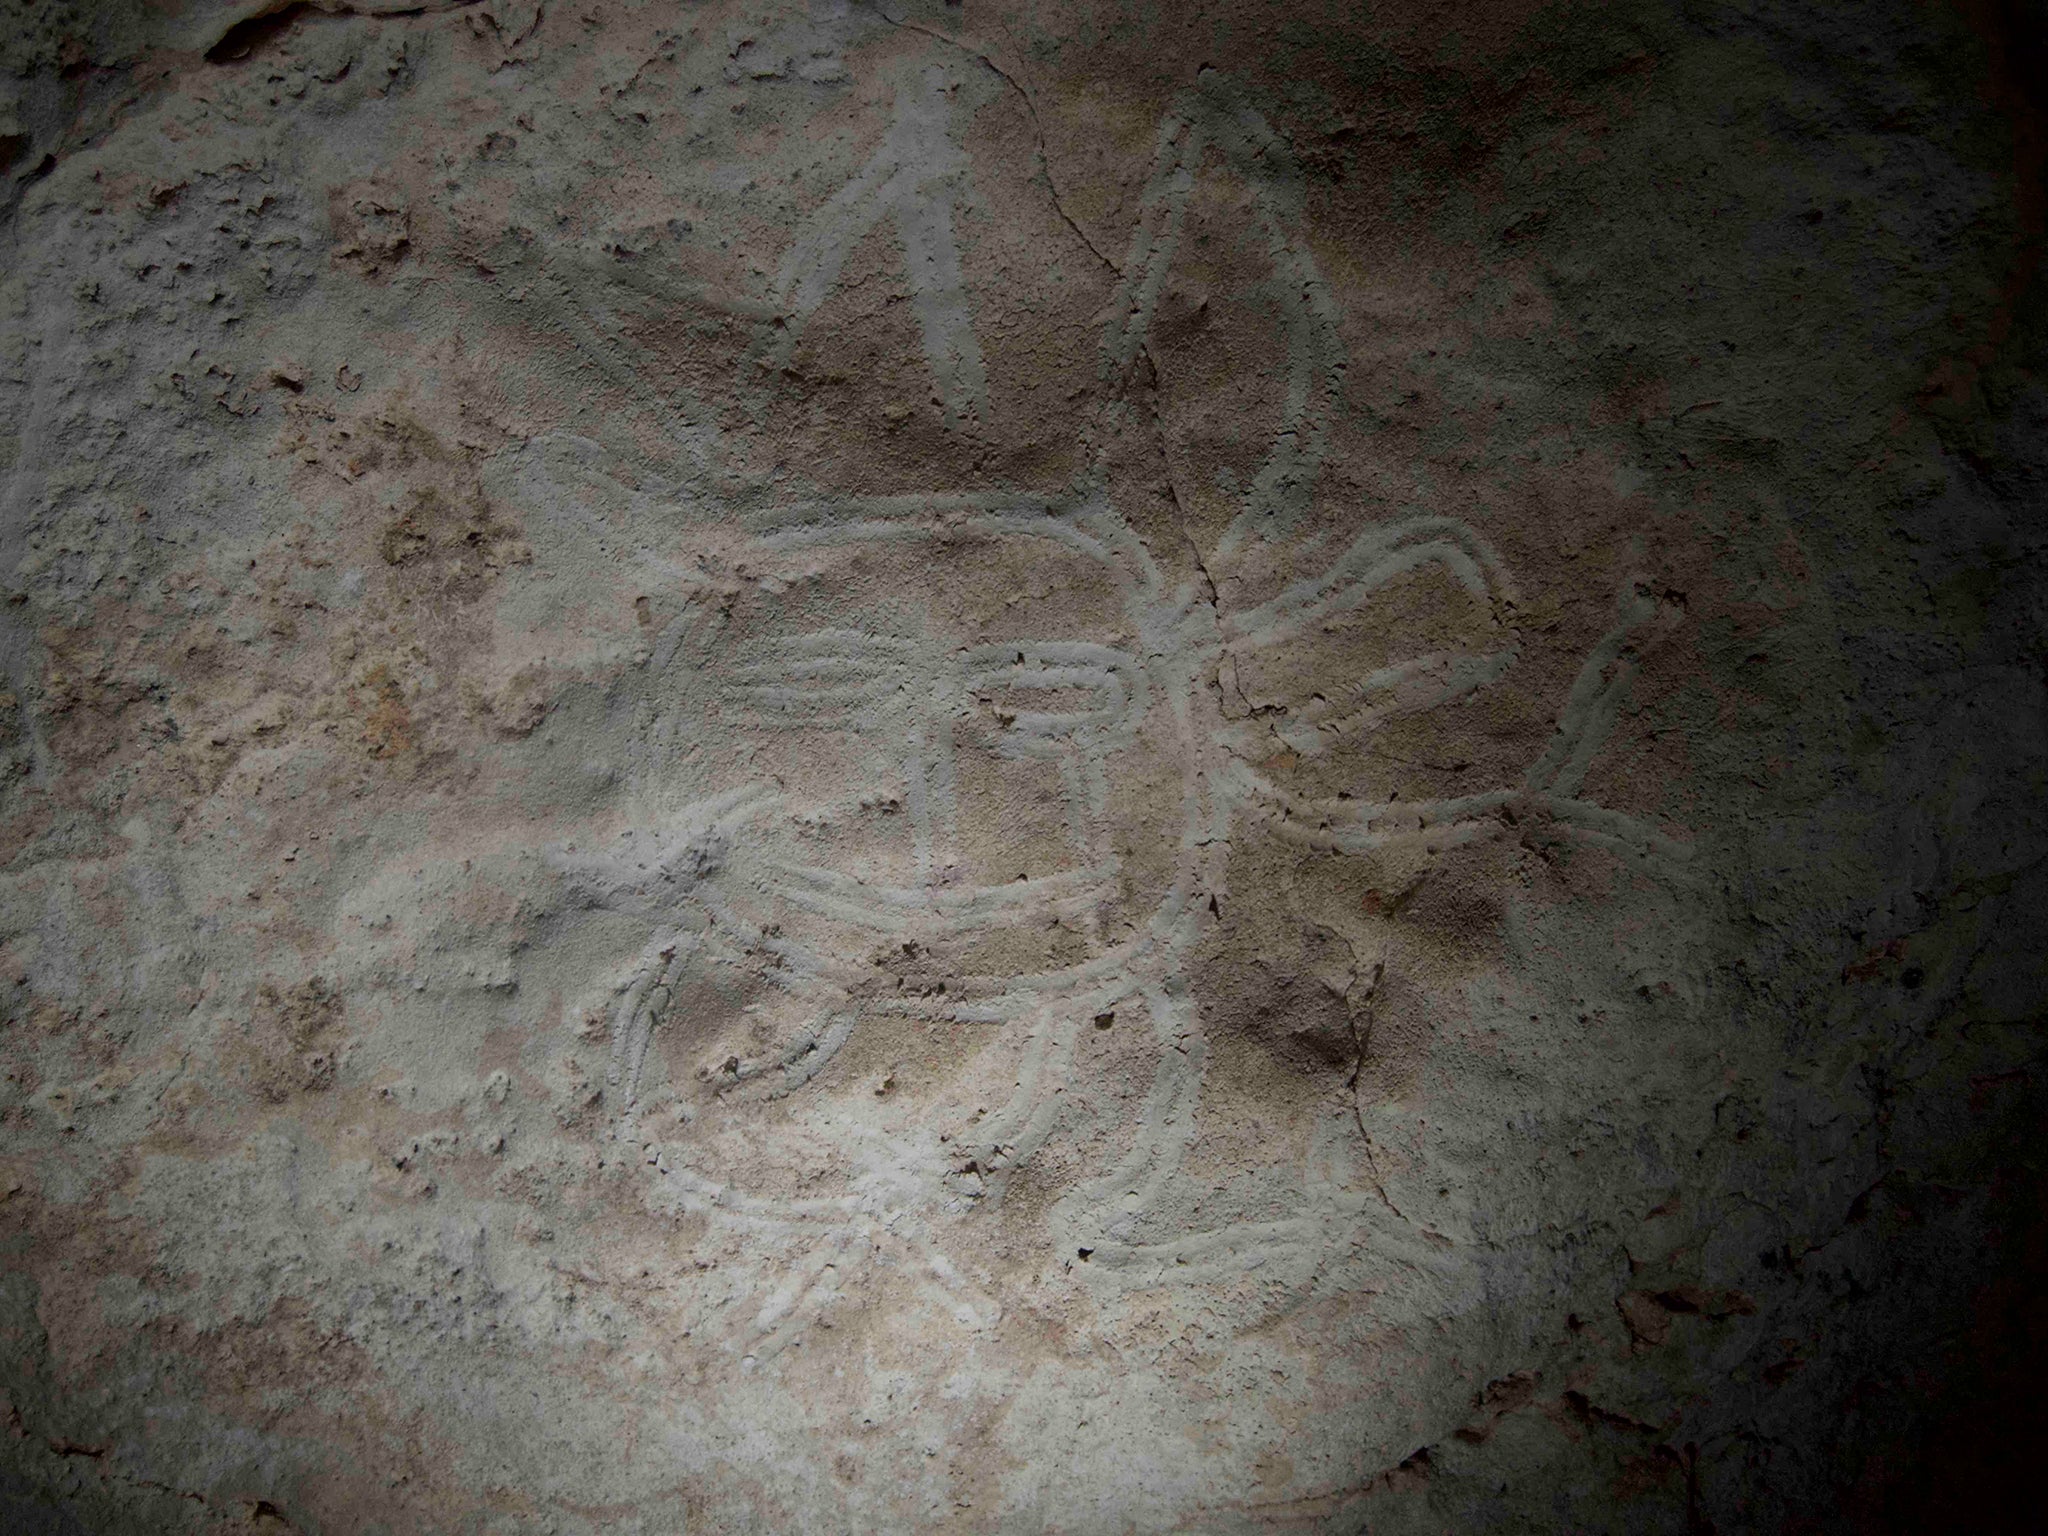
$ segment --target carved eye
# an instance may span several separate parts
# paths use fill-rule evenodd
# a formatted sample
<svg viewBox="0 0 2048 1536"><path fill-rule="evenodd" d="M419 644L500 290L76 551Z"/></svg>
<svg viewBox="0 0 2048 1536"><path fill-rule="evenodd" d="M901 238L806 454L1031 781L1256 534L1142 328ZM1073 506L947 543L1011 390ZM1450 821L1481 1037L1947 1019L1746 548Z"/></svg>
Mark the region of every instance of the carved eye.
<svg viewBox="0 0 2048 1536"><path fill-rule="evenodd" d="M1048 755L1074 744L1100 749L1129 736L1147 703L1143 673L1134 657L1114 648L1078 642L1033 642L1020 645L980 647L968 655L968 692L992 708L1005 729L1004 749L1032 755Z"/></svg>
<svg viewBox="0 0 2048 1536"><path fill-rule="evenodd" d="M930 685L931 667L920 665L920 646L913 640L871 636L857 631L820 631L806 635L762 641L744 647L736 664L725 669L718 696L721 707L759 722L795 724L828 721L838 723L883 711L908 697L910 690Z"/></svg>

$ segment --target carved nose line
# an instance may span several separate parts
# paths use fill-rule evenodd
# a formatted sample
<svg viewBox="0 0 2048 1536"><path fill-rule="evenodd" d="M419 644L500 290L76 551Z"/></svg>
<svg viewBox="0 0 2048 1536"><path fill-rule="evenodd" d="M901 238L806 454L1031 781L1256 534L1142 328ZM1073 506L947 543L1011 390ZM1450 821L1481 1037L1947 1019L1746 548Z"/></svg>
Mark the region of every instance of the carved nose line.
<svg viewBox="0 0 2048 1536"><path fill-rule="evenodd" d="M936 661L928 668L929 686L920 687L913 679L908 747L905 760L906 804L911 815L919 884L929 891L946 882L950 871L958 866L960 854L956 789L946 668Z"/></svg>

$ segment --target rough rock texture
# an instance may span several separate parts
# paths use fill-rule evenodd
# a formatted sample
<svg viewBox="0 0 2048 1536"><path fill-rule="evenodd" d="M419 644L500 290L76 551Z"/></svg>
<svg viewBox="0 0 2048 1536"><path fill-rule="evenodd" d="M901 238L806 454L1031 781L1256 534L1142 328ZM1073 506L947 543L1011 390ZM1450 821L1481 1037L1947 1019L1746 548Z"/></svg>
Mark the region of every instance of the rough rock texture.
<svg viewBox="0 0 2048 1536"><path fill-rule="evenodd" d="M2025 5L1124 3L10 0L0 32L0 705L0 1525L27 1532L1828 1531L1990 1521L2039 1435L2042 1050L2048 938L2044 585L2043 15Z"/></svg>

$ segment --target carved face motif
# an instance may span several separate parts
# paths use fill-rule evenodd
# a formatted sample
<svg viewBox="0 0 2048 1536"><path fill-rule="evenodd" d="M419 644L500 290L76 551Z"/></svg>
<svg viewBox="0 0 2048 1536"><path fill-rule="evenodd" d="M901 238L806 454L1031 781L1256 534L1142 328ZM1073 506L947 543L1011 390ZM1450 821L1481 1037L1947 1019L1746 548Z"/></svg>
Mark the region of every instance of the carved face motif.
<svg viewBox="0 0 2048 1536"><path fill-rule="evenodd" d="M710 793L751 793L755 806L736 838L735 867L746 872L723 910L738 929L774 933L799 965L854 990L877 950L919 961L933 987L921 1010L943 1016L967 1002L1010 1013L1042 993L1071 990L1097 961L1144 940L1176 880L1189 745L1170 682L1145 661L1145 593L1099 544L1039 516L1036 533L981 518L935 533L929 526L868 524L829 539L762 548L762 577L725 605L703 652L703 676L687 726Z"/></svg>
<svg viewBox="0 0 2048 1536"><path fill-rule="evenodd" d="M1324 1253L1372 1198L1344 1167L1304 1193L1307 1149L1256 1144L1270 1159L1206 1230L1176 1237L1170 1209L1212 1068L1188 963L1231 868L1255 882L1264 851L1333 871L1364 854L1424 862L1535 817L1635 858L1677 852L1653 830L1580 798L1581 781L1631 677L1633 632L1668 614L1631 584L1532 764L1510 730L1486 751L1382 751L1390 729L1476 733L1451 707L1484 697L1518 659L1514 593L1500 558L1474 526L1421 512L1306 529L1343 370L1335 311L1307 250L1290 236L1300 200L1283 144L1219 81L1189 92L1166 122L1100 355L1104 397L1082 436L1098 462L1059 493L808 494L758 519L742 541L707 523L670 569L708 559L654 652L634 740L640 874L600 873L605 906L645 908L653 938L615 991L608 1102L677 1205L718 1225L798 1229L813 1255L920 1228L1023 1182L1094 1267L1234 1265L1240 1249ZM1168 578L1113 505L1141 364L1196 186L1216 166L1246 189L1241 208L1271 269L1285 357L1269 444L1233 483L1234 515L1213 541L1180 527L1200 569ZM915 90L854 198L829 200L791 251L740 391L765 389L853 243L889 212L907 253L951 248L944 204L913 171L937 123ZM986 380L956 262L913 262L926 355L951 426L983 412ZM1384 967L1338 927L1316 929L1345 955L1330 990L1335 1023L1310 1075L1365 1066L1356 1021Z"/></svg>
<svg viewBox="0 0 2048 1536"><path fill-rule="evenodd" d="M895 1208L981 1193L1063 1124L1090 1120L1089 1090L1069 1083L1074 1051L1125 1058L1103 1077L1110 1088L1155 1077L1171 1010L1155 997L1198 910L1201 773L1179 608L1164 601L1143 551L1096 537L1109 526L1028 509L935 516L926 508L762 535L738 563L745 579L685 614L659 668L667 686L639 734L641 772L688 799L687 832L662 860L673 923L645 956L615 1016L614 1094L630 1114L682 1119L704 1178L787 1206L809 1190L857 1200L879 1189ZM1127 1155L1143 1135L1126 1124L1113 1133ZM1130 1118L1106 1103L1103 1123Z"/></svg>

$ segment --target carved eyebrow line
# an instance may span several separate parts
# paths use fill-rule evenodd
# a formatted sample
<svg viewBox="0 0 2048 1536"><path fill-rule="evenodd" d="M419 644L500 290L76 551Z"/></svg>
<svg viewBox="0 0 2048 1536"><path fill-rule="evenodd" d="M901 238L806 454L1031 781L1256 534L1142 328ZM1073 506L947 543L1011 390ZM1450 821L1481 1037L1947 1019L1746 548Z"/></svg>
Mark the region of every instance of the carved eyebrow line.
<svg viewBox="0 0 2048 1536"><path fill-rule="evenodd" d="M722 671L722 692L728 697L751 701L818 702L833 700L849 703L871 698L915 674L927 648L915 641L842 630L829 630L753 643L745 652L747 657Z"/></svg>
<svg viewBox="0 0 2048 1536"><path fill-rule="evenodd" d="M741 663L736 671L758 671L774 666L800 663L884 666L911 665L927 647L915 639L842 629L824 629L753 642L752 651L777 660Z"/></svg>
<svg viewBox="0 0 2048 1536"><path fill-rule="evenodd" d="M1002 492L917 492L870 496L814 496L754 512L743 520L748 531L764 539L783 533L808 532L827 535L850 526L845 520L889 522L914 518L964 514L970 517L1017 515L1039 518L1057 518L1064 509L1061 502L1053 498Z"/></svg>

